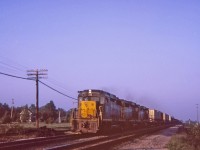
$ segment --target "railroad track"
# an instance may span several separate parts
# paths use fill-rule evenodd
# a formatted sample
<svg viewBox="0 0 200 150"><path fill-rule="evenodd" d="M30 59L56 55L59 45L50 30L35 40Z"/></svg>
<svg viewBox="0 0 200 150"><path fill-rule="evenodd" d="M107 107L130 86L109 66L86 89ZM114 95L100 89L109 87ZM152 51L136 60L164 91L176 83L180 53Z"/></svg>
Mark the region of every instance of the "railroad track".
<svg viewBox="0 0 200 150"><path fill-rule="evenodd" d="M83 135L77 134L73 134L71 135L63 135L57 136L45 137L41 137L29 139L19 140L10 142L6 142L0 143L0 150L7 150L30 149L35 149L37 147L42 147L46 145L52 144L58 142L63 142L75 140L81 138L89 137L93 135Z"/></svg>
<svg viewBox="0 0 200 150"><path fill-rule="evenodd" d="M159 127L144 129L129 133L120 133L113 135L106 136L102 136L91 139L84 141L74 141L73 143L69 144L70 143L66 144L57 146L46 148L43 150L69 150L73 149L80 150L97 150L108 149L112 147L112 146L123 142L130 139L136 138L143 135L150 134L155 132L166 128L169 127L169 126L165 127Z"/></svg>
<svg viewBox="0 0 200 150"><path fill-rule="evenodd" d="M9 142L0 143L0 150L16 150L20 149L27 150L33 150L37 149L38 150L42 149L49 150L56 150L83 149L96 149L109 148L109 146L129 139L131 138L135 138L142 135L152 133L162 129L167 128L166 126L164 127L157 127L145 129L138 130L133 132L127 132L119 133L112 135L102 135L86 134L74 134L70 135L54 136L45 138L39 137L41 138L37 138L25 140L21 140Z"/></svg>

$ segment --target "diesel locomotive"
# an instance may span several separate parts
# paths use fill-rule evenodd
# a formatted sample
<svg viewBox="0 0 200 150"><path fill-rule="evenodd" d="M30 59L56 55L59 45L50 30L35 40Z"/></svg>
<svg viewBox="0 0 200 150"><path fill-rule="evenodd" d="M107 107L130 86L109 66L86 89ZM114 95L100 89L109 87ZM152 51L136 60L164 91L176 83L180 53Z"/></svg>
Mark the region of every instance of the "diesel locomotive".
<svg viewBox="0 0 200 150"><path fill-rule="evenodd" d="M141 106L133 102L121 99L114 95L102 90L84 90L78 92L78 106L76 110L75 108L73 112L72 127L72 131L78 131L84 133L96 133L99 131L104 131L109 130L115 128L121 129L145 126L150 125L157 124L168 123L172 122L172 117L167 114L161 112L153 109L150 109L144 106Z"/></svg>

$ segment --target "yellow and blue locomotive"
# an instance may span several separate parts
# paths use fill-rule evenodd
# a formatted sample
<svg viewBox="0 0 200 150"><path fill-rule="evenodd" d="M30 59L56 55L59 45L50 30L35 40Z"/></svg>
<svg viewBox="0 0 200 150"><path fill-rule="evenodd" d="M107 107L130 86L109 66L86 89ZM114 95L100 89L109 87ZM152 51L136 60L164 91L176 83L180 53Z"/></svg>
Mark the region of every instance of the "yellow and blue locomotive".
<svg viewBox="0 0 200 150"><path fill-rule="evenodd" d="M144 107L145 106L140 106L133 102L120 99L114 95L104 91L100 90L85 90L83 91L79 91L78 98L78 109L73 112L74 113L73 118L72 125L72 129L75 131L79 131L83 133L97 133L98 131L105 130L109 130L113 128L122 128L120 129L127 128L132 127L132 126L144 123L144 122L148 122L149 119L148 108Z"/></svg>

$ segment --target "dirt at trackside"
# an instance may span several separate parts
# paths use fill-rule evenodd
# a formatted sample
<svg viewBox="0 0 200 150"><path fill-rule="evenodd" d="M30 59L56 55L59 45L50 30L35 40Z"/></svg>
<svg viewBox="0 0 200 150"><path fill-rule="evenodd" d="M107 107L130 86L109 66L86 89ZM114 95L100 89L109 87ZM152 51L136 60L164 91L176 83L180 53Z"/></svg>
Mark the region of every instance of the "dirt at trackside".
<svg viewBox="0 0 200 150"><path fill-rule="evenodd" d="M38 128L40 129L21 129L19 132L15 133L14 132L9 134L0 134L0 143L3 142L10 142L12 141L33 138L42 137L46 137L58 135L64 134L64 132L59 132L54 130L54 129L43 127Z"/></svg>
<svg viewBox="0 0 200 150"><path fill-rule="evenodd" d="M166 145L168 143L172 136L173 135L177 133L179 127L177 126L173 127L171 127L167 129L165 129L156 133L152 135L144 136L138 139L133 140L119 145L112 148L112 150L123 150L127 149L136 150L138 149L143 150L149 149L154 150L167 150Z"/></svg>

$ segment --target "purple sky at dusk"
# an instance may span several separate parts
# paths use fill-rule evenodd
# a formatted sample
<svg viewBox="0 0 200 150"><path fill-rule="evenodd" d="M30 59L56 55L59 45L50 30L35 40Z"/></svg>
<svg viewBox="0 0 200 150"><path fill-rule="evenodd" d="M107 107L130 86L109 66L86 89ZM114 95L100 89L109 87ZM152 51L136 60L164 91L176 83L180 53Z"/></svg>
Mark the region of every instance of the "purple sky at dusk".
<svg viewBox="0 0 200 150"><path fill-rule="evenodd" d="M97 1L89 0L40 0L36 1L16 0L0 0L0 72L6 73L27 78L27 70L32 69L48 69L48 79L42 79L43 82L70 96L77 98L77 91L87 89L99 89L104 90L116 95L117 97L133 101L139 104L165 112L179 119L186 120L191 119L196 121L196 104L200 104L200 1L196 0L176 0L178 1L168 0L163 1L155 0L101 0ZM35 82L31 81L18 79L6 76L0 74L0 102L11 105L12 97L15 101L15 106L21 106L27 104L35 104ZM40 84L40 100L39 105L41 106L52 100L53 100L57 107L61 107L67 110L72 107L76 107L76 101L63 96Z"/></svg>

